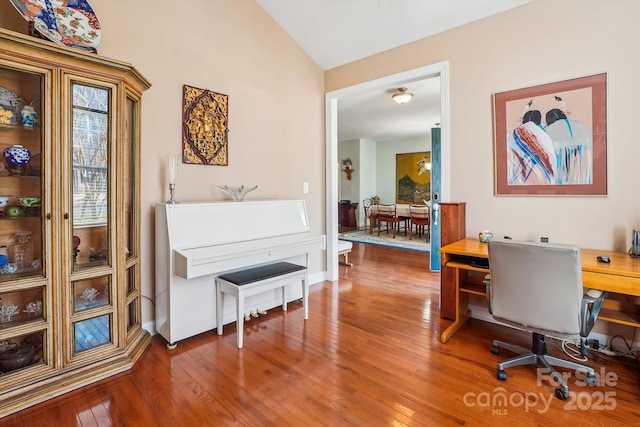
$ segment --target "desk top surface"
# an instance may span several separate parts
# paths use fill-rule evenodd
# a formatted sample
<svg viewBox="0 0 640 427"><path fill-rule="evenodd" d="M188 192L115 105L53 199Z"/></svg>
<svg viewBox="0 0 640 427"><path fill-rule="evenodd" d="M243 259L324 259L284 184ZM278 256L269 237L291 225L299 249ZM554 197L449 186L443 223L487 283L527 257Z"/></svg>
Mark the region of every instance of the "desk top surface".
<svg viewBox="0 0 640 427"><path fill-rule="evenodd" d="M583 272L590 272L637 278L640 278L640 258L634 258L623 252L610 251L590 249L581 249L582 263L582 268ZM466 238L442 247L440 250L442 254L460 255L484 258L488 258L488 244L482 243L476 238ZM608 256L612 262L609 263L602 263L597 261L597 256L601 255Z"/></svg>

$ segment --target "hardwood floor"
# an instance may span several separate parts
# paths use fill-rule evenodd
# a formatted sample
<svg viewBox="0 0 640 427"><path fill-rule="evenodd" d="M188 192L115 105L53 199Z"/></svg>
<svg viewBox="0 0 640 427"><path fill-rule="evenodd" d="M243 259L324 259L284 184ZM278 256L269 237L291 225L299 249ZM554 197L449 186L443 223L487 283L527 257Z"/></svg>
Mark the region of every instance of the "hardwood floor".
<svg viewBox="0 0 640 427"><path fill-rule="evenodd" d="M0 426L303 426L496 426L552 426L569 425L628 426L640 424L640 381L637 362L630 359L619 360L597 354L588 362L606 377L610 385L580 386L569 380L576 399L557 401L547 380L537 384L534 367L511 368L504 383L495 378L496 361L511 356L490 354L491 341L495 338L527 345L530 339L528 334L473 319L447 345L439 342L441 323L438 310L439 274L426 271L427 257L425 253L355 243L350 257L355 267L340 267L340 281L316 285L310 296L310 319L304 322L301 304L292 302L286 314L278 308L245 324L244 349L237 350L235 326L229 324L221 338L213 331L179 342L177 349L168 352L162 339L156 336L133 370L53 399L0 420Z"/></svg>

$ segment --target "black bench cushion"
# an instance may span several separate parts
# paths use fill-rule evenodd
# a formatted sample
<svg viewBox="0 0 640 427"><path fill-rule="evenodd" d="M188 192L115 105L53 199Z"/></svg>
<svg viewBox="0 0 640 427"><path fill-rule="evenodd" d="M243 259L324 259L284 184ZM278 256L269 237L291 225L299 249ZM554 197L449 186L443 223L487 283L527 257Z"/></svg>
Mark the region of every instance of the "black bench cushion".
<svg viewBox="0 0 640 427"><path fill-rule="evenodd" d="M286 262L280 262L276 263L244 270L222 275L219 278L239 286L248 284L286 274L306 269L306 267Z"/></svg>

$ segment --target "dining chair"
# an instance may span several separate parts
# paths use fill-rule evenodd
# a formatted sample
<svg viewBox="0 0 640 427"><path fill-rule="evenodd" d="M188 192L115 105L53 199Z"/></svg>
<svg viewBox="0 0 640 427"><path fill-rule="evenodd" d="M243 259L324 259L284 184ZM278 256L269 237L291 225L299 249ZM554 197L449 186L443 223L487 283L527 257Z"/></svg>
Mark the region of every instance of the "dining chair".
<svg viewBox="0 0 640 427"><path fill-rule="evenodd" d="M422 237L422 233L426 234L426 242L430 241L430 208L426 205L409 205L410 223L410 227L411 231L409 234L409 239L412 240L413 230L415 225L417 237Z"/></svg>
<svg viewBox="0 0 640 427"><path fill-rule="evenodd" d="M364 212L364 225L365 231L367 228L367 221L371 219L369 217L371 212L370 207L372 203L372 202L370 198L364 198L362 204Z"/></svg>
<svg viewBox="0 0 640 427"><path fill-rule="evenodd" d="M387 235L389 232L389 224L391 224L392 230L392 235L395 239L396 231L396 227L399 230L400 223L404 223L405 219L396 215L396 204L380 204L376 206L378 211L377 217L378 223L378 237L382 228L382 223L386 223L386 229ZM405 224L405 236L407 231L406 222Z"/></svg>

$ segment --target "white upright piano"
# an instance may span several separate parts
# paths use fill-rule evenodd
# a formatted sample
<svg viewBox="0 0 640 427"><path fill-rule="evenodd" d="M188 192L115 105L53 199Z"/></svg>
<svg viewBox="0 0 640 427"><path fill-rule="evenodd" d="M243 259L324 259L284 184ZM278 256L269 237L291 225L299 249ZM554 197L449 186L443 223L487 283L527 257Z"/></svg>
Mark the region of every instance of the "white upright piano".
<svg viewBox="0 0 640 427"><path fill-rule="evenodd" d="M325 250L325 235L311 233L304 200L274 200L265 201L181 203L177 204L161 203L156 204L156 302L156 330L172 347L180 340L216 328L216 306L215 277L221 274L284 260L308 267L309 253ZM246 298L246 310L266 310L282 304L282 293L275 290ZM230 300L224 307L224 323L235 322L235 312ZM300 287L291 287L287 291L287 301L302 298Z"/></svg>

